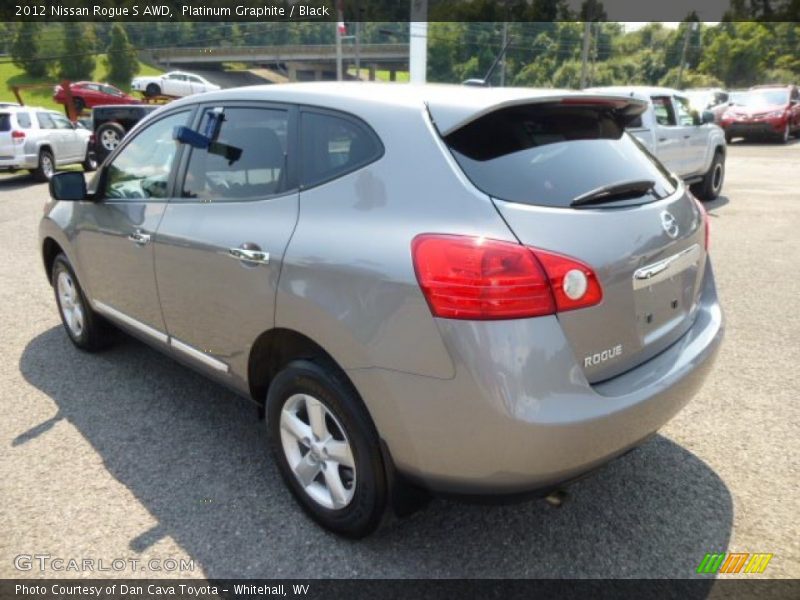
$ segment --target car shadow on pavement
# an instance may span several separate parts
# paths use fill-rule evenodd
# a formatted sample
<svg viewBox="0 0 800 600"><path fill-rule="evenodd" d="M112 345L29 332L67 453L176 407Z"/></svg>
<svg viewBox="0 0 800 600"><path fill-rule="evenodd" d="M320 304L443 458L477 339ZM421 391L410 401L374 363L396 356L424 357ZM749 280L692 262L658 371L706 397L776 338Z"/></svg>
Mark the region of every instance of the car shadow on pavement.
<svg viewBox="0 0 800 600"><path fill-rule="evenodd" d="M730 202L728 197L724 195L719 195L716 199L708 201L704 201L703 205L708 213L713 217L719 216L711 212L711 211L726 207Z"/></svg>
<svg viewBox="0 0 800 600"><path fill-rule="evenodd" d="M142 552L165 536L171 536L209 577L445 577L449 578L586 577L692 577L705 553L726 550L731 534L733 502L727 487L708 465L684 448L659 435L631 453L571 487L569 500L559 509L537 500L507 506L478 506L438 500L408 518L393 522L371 538L357 542L340 539L314 525L294 503L266 450L264 426L253 405L125 335L112 349L94 356L75 350L60 327L53 327L32 340L21 355L20 368L25 379L55 401L54 416L75 426L102 459L105 467L159 522L155 527L136 536L122 552ZM22 445L34 436L46 441L49 422L17 434L15 444Z"/></svg>
<svg viewBox="0 0 800 600"><path fill-rule="evenodd" d="M33 176L25 172L5 177L0 177L0 191L11 191L28 187L39 184L41 182L36 181Z"/></svg>

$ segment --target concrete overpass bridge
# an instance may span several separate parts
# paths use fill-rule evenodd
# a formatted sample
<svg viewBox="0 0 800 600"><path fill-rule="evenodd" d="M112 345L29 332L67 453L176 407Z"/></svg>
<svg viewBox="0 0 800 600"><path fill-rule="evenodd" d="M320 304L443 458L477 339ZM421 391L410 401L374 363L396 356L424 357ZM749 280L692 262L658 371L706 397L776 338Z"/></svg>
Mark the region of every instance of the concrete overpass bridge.
<svg viewBox="0 0 800 600"><path fill-rule="evenodd" d="M187 68L191 64L199 67L230 62L244 63L256 67L277 68L285 72L290 80L308 80L335 79L336 69L336 52L335 45L279 45L275 46L209 47L191 47L152 50L152 59L168 68ZM397 70L408 70L409 60L409 44L386 43L388 44L362 44L360 48L360 61L362 68L369 69L370 79L374 79L376 68L387 69L392 80ZM355 47L351 45L343 45L343 59L346 67L355 64Z"/></svg>

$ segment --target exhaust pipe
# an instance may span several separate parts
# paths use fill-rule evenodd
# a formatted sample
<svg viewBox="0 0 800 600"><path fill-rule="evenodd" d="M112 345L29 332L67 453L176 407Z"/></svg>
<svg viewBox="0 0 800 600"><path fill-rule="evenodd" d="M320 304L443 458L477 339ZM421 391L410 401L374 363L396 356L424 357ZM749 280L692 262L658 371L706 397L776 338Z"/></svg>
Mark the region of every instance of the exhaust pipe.
<svg viewBox="0 0 800 600"><path fill-rule="evenodd" d="M555 508L560 508L567 499L568 497L566 490L555 490L549 494L544 498L547 503L551 506Z"/></svg>

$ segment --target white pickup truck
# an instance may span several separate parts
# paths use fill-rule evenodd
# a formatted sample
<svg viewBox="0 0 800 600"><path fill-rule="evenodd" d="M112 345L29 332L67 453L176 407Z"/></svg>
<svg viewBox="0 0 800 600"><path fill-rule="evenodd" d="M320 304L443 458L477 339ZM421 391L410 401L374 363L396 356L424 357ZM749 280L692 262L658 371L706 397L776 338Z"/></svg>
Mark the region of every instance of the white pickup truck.
<svg viewBox="0 0 800 600"><path fill-rule="evenodd" d="M648 109L627 129L653 154L669 169L690 184L692 192L702 200L712 200L719 196L723 185L725 172L726 144L724 133L721 128L713 124L714 114L706 110L702 115L691 109L689 99L679 91L668 88L633 86L591 88L584 91L618 94L648 101Z"/></svg>

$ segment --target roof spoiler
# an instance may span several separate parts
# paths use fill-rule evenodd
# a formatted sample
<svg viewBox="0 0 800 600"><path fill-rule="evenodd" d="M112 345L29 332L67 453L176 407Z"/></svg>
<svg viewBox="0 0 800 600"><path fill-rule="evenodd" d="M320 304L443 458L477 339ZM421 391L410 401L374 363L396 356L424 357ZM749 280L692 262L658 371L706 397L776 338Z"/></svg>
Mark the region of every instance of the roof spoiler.
<svg viewBox="0 0 800 600"><path fill-rule="evenodd" d="M440 134L444 137L482 117L500 110L517 106L534 105L569 105L577 107L597 108L609 111L621 126L626 127L647 109L647 101L621 95L558 91L554 89L552 94L548 93L528 96L523 94L497 102L486 103L487 98L467 94L455 103L439 104L435 102L428 102L428 110ZM492 89L500 91L499 88L490 88L487 92ZM506 91L511 88L501 88ZM513 90L518 93L523 90Z"/></svg>

